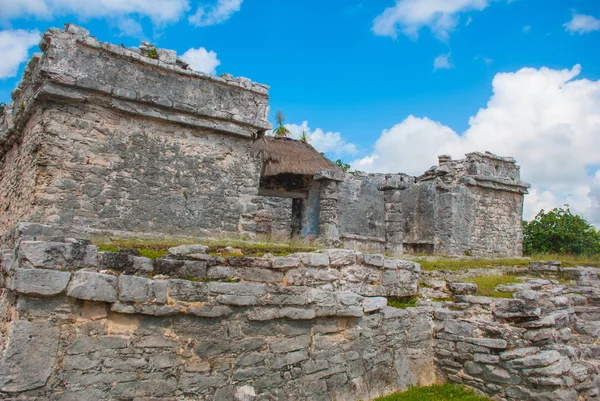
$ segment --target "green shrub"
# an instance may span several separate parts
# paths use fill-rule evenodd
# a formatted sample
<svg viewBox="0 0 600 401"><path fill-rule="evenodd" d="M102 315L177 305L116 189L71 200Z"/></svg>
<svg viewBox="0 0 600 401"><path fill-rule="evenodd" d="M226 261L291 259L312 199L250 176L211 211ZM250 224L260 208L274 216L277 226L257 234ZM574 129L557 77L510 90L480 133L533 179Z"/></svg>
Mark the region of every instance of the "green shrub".
<svg viewBox="0 0 600 401"><path fill-rule="evenodd" d="M600 232L596 230L593 226L582 217L571 213L567 204L564 208L555 208L548 212L541 210L535 218L530 222L523 221L524 240L523 245L525 254L546 253L573 254L574 255L591 255L600 253Z"/></svg>
<svg viewBox="0 0 600 401"><path fill-rule="evenodd" d="M425 387L414 387L405 392L394 394L376 399L375 401L459 401L489 401L489 399L478 395L471 390L465 387L452 384L445 384L443 385L436 385Z"/></svg>

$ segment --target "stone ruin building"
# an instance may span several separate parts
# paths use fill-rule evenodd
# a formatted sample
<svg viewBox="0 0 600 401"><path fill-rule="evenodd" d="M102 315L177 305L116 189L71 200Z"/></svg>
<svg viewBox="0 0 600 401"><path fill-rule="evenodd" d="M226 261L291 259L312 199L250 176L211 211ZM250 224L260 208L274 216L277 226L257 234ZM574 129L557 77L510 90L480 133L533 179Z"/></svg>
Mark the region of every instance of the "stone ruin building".
<svg viewBox="0 0 600 401"><path fill-rule="evenodd" d="M0 228L4 249L0 249L0 399L105 400L368 400L413 386L445 382L462 383L496 400L594 400L600 395L600 277L598 268L565 268L553 262L531 262L529 266L452 272L423 271L416 262L388 257L402 252L521 256L521 211L528 185L520 181L515 160L486 153L471 153L459 161L440 155L439 164L417 178L401 174L345 174L305 142L267 137L268 87L228 75L214 77L192 71L169 50L130 49L99 42L84 29L68 24L65 30L49 29L39 45L44 52L33 57L0 122ZM341 247L284 256L225 257L208 253L208 247L200 244L172 247L165 256L153 260L131 251L101 251L88 239L98 235L185 235L199 237L231 232L246 236L279 233L317 237L323 243ZM473 295L478 286L463 281L475 275L508 273L525 276L524 282L503 287L513 298L492 298ZM388 306L388 300L422 296L415 307L400 309Z"/></svg>
<svg viewBox="0 0 600 401"><path fill-rule="evenodd" d="M332 245L357 246L394 253L411 252L510 256L521 255L521 223L523 196L529 186L519 180L519 168L513 159L471 152L464 160L454 161L443 155L438 166L417 178L400 174L384 175L352 175L344 173L306 143L264 136L271 126L268 120L268 86L225 74L219 78L190 70L174 51L150 48L130 49L99 42L83 29L70 24L65 30L49 29L44 35L40 46L44 53L34 55L0 122L0 234L9 239L19 222L35 222L73 228L77 233L119 232L138 235L150 232L173 235L208 236L223 233L236 233L250 237L257 233L312 236Z"/></svg>

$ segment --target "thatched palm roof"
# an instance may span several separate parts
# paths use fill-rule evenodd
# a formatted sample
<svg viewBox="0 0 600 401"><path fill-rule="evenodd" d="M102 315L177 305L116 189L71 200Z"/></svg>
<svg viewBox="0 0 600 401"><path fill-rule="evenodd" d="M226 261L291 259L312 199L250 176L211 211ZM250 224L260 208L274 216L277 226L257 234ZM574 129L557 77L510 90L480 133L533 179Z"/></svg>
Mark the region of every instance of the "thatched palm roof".
<svg viewBox="0 0 600 401"><path fill-rule="evenodd" d="M308 143L288 138L278 138L265 136L255 141L252 147L252 153L253 157L260 157L263 163L262 172L262 176L272 176L280 174L286 174L313 175L322 170L331 170L342 171L335 164L326 158Z"/></svg>

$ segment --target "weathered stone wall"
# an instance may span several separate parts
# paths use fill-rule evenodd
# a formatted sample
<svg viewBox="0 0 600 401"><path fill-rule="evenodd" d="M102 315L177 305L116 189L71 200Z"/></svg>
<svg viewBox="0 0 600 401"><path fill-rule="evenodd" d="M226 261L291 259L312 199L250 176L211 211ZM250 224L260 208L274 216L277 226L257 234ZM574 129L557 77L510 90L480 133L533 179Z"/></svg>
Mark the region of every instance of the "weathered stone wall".
<svg viewBox="0 0 600 401"><path fill-rule="evenodd" d="M286 238L291 235L291 226L292 200L288 198L284 198L260 196L255 198L253 201L257 206L257 211L255 215L255 220L257 228L257 233L272 234Z"/></svg>
<svg viewBox="0 0 600 401"><path fill-rule="evenodd" d="M29 64L20 86L13 93L13 100L0 118L1 201L0 231L8 230L19 221L32 221L92 228L142 232L200 234L224 232L254 232L256 205L251 201L257 196L259 177L259 161L250 156L250 146L256 134L270 128L267 118L268 88L243 78L213 77L187 69L172 51L157 49L159 59L148 58L147 53L99 42L80 27L68 26L66 30L51 29L46 32L40 45L45 53L35 56Z"/></svg>
<svg viewBox="0 0 600 401"><path fill-rule="evenodd" d="M339 200L339 226L340 238L346 247L350 249L363 249L383 252L385 239L384 206L383 193L376 188L384 178L384 174L367 174L359 172L352 174L346 174L344 181L338 184Z"/></svg>
<svg viewBox="0 0 600 401"><path fill-rule="evenodd" d="M386 294L415 293L418 265L410 262L384 260L380 254L370 256L343 250L265 258L222 258L205 255L206 246L184 246L172 249L168 257L154 261L127 253L100 253L85 240L67 240L63 242L21 241L16 250L2 254L2 359L0 363L0 396L9 397L81 399L166 399L265 400L269 399L336 400L371 399L409 386L429 384L436 380L432 342L431 307L401 310L386 306L386 298L362 296L358 293L371 293L371 276L393 273Z"/></svg>
<svg viewBox="0 0 600 401"><path fill-rule="evenodd" d="M560 284L557 280L530 279L523 283L507 285L503 290L514 291L513 299L499 299L469 295L472 284L450 283L453 290L465 295L456 295L453 302L444 302L444 307L438 306L434 312L436 324L436 352L437 364L448 380L472 387L496 400L549 400L572 401L597 399L600 393L600 366L598 340L600 309L597 304L600 295L598 269L571 268L562 270L560 277L572 279L574 285ZM561 264L533 262L530 268L534 274L550 273L556 278Z"/></svg>
<svg viewBox="0 0 600 401"><path fill-rule="evenodd" d="M386 210L386 249L391 252L424 252L454 255L495 256L522 256L522 223L523 195L527 193L528 184L521 182L519 178L519 168L512 158L501 157L488 153L469 153L465 159L453 160L448 156L440 156L439 166L434 166L418 178L400 174L387 174L378 187L383 191Z"/></svg>

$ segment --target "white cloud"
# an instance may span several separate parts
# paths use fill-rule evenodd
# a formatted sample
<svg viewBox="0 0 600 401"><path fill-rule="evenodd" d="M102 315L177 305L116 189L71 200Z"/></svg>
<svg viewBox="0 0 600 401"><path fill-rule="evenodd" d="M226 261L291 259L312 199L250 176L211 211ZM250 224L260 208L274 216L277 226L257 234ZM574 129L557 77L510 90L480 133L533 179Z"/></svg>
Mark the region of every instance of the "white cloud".
<svg viewBox="0 0 600 401"><path fill-rule="evenodd" d="M122 18L117 21L117 26L120 31L120 36L128 36L135 37L140 39L144 37L143 28L139 22L131 18Z"/></svg>
<svg viewBox="0 0 600 401"><path fill-rule="evenodd" d="M209 74L214 75L216 74L216 67L221 64L217 57L217 53L213 51L207 51L204 47L196 48L192 48L187 51L180 57L189 64L192 69Z"/></svg>
<svg viewBox="0 0 600 401"><path fill-rule="evenodd" d="M188 0L96 0L92 1L70 0L0 0L0 8L2 12L0 19L10 20L14 18L30 17L47 18L72 14L84 19L102 17L123 17L129 15L148 17L156 23L171 22L179 20L189 7Z"/></svg>
<svg viewBox="0 0 600 401"><path fill-rule="evenodd" d="M524 26L523 26L522 30L524 31L522 32L528 33L530 32L532 27L528 25Z"/></svg>
<svg viewBox="0 0 600 401"><path fill-rule="evenodd" d="M218 0L214 6L206 8L205 6L199 6L195 14L191 15L188 19L191 24L197 26L208 26L221 23L227 20L236 12L240 10L243 0Z"/></svg>
<svg viewBox="0 0 600 401"><path fill-rule="evenodd" d="M565 31L569 32L572 35L577 34L581 35L587 33L600 30L600 20L592 16L574 13L572 19L563 25L565 27Z"/></svg>
<svg viewBox="0 0 600 401"><path fill-rule="evenodd" d="M446 53L448 54L442 54L436 57L433 64L434 66L434 71L436 71L440 69L449 69L453 68L453 65L450 59L451 53Z"/></svg>
<svg viewBox="0 0 600 401"><path fill-rule="evenodd" d="M590 217L591 221L596 222L596 227L600 229L600 224L598 224L600 221L600 170L597 170L589 192L590 204L588 209L587 214Z"/></svg>
<svg viewBox="0 0 600 401"><path fill-rule="evenodd" d="M515 157L522 168L522 179L531 183L533 187L530 196L526 197L525 218L532 218L541 208L557 207L569 202L574 211L585 214L599 225L600 213L596 205L600 204L599 176L600 166L600 94L600 82L574 78L581 73L579 64L569 70L562 70L525 68L513 73L498 73L493 81L493 94L486 107L481 109L469 122L470 127L461 136L445 125L426 118L409 117L389 130L384 130L375 144L372 154L352 163L355 169L376 172L405 172L415 175L421 174L429 167L437 163L436 156L440 154L451 154L455 159L470 151L490 151L497 154ZM588 173L590 169L596 174L596 182Z"/></svg>
<svg viewBox="0 0 600 401"><path fill-rule="evenodd" d="M0 33L0 53L2 56L0 59L0 79L15 77L19 68L20 64L28 59L29 49L40 42L40 33L37 31L13 30L2 30Z"/></svg>
<svg viewBox="0 0 600 401"><path fill-rule="evenodd" d="M458 23L459 14L473 10L480 11L488 6L490 0L396 0L396 5L385 9L382 13L374 19L372 29L376 35L397 38L399 31L414 40L418 39L419 31L424 27L428 27L438 39L446 41Z"/></svg>
<svg viewBox="0 0 600 401"><path fill-rule="evenodd" d="M308 138L308 143L320 152L336 155L336 157L347 156L353 156L357 154L357 147L352 143L347 143L339 132L324 132L320 127L312 131L308 125L308 121L304 121L301 125L293 124L285 124L285 126L291 133L291 137L298 140L304 132Z"/></svg>

